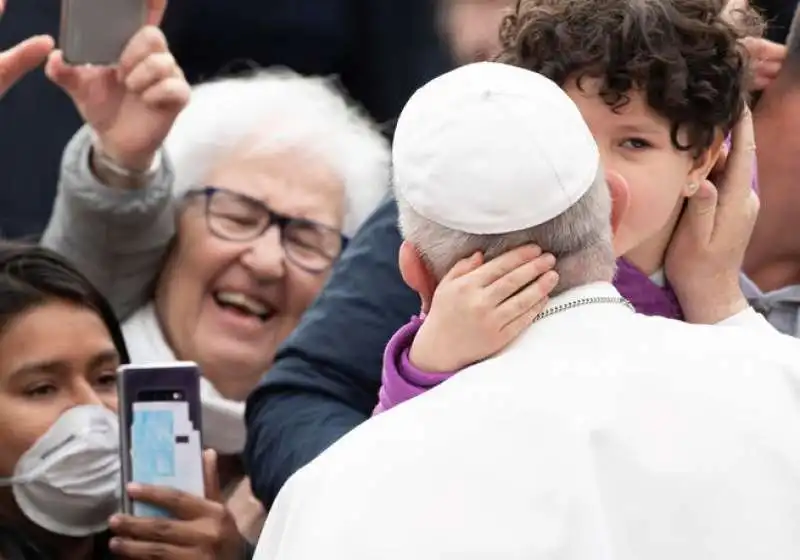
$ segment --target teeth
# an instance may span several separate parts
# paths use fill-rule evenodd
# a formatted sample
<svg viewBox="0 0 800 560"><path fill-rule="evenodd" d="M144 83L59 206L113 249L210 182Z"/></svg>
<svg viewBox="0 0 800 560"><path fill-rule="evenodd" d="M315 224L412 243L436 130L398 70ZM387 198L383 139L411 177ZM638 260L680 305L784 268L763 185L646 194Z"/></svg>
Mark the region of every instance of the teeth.
<svg viewBox="0 0 800 560"><path fill-rule="evenodd" d="M221 304L234 306L254 315L261 316L266 316L269 312L268 308L261 303L245 294L237 292L218 292L215 297Z"/></svg>

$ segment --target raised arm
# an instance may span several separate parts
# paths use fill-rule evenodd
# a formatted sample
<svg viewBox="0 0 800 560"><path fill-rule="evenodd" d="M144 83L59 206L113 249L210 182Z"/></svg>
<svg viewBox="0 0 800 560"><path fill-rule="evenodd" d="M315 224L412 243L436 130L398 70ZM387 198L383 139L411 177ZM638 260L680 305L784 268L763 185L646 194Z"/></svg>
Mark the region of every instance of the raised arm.
<svg viewBox="0 0 800 560"><path fill-rule="evenodd" d="M74 136L64 152L59 186L52 216L41 242L71 259L111 301L120 317L124 319L147 300L174 232L173 172L168 158L159 151L174 121L188 101L190 89L169 51L165 38L156 25L163 14L164 0L150 0L149 24L132 39L115 68L71 67L65 64L59 51L51 55L46 69L48 76L72 98L87 125Z"/></svg>

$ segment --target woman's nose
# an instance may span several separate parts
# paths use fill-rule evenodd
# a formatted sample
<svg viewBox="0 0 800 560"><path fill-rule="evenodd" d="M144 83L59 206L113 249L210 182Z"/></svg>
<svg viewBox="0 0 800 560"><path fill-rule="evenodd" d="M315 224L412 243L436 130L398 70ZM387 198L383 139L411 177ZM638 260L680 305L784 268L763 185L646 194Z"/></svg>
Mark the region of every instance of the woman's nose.
<svg viewBox="0 0 800 560"><path fill-rule="evenodd" d="M72 392L72 399L74 406L91 405L102 405L104 401L92 385L88 380L82 380L75 383Z"/></svg>
<svg viewBox="0 0 800 560"><path fill-rule="evenodd" d="M284 250L281 240L282 233L279 227L271 227L262 235L253 241L249 249L243 256L243 261L248 268L252 270L257 277L269 279L282 276L285 269L285 260L286 256Z"/></svg>

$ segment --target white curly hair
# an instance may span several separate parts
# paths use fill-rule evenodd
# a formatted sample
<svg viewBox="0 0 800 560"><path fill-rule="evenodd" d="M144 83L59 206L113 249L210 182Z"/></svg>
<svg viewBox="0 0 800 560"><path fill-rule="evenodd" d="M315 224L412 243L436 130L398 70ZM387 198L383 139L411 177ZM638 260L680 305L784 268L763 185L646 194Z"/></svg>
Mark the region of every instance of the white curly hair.
<svg viewBox="0 0 800 560"><path fill-rule="evenodd" d="M360 108L349 101L329 78L304 77L285 69L261 70L249 76L210 81L193 88L191 101L175 122L165 144L176 173L175 196L180 197L190 188L200 186L214 165L223 157L247 141L253 141L249 148L253 153L274 154L293 148L299 148L317 155L338 174L344 186L345 216L342 230L345 235L352 236L389 191L390 153L388 143L371 119Z"/></svg>

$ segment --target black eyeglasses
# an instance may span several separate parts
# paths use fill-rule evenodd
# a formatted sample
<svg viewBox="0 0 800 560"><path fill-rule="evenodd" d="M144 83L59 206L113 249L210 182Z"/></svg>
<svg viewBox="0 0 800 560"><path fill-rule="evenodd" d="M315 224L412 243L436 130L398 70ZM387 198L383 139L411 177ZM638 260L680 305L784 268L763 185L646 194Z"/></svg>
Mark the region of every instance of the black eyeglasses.
<svg viewBox="0 0 800 560"><path fill-rule="evenodd" d="M274 211L261 201L223 188L213 187L191 189L186 196L205 196L205 214L207 226L212 234L222 239L242 242L251 241L261 236L270 228L274 226L278 227L282 246L287 257L292 263L309 272L318 273L327 270L340 254L347 240L339 230L310 220L287 216Z"/></svg>

